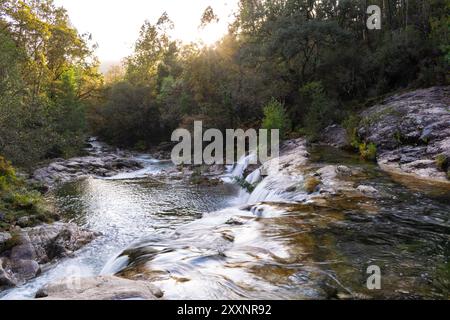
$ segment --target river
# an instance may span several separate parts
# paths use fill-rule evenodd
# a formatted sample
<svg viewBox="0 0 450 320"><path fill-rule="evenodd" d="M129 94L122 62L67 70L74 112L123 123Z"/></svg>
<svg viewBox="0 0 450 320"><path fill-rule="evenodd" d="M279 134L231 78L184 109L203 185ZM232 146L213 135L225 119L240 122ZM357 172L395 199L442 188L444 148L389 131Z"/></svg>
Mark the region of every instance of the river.
<svg viewBox="0 0 450 320"><path fill-rule="evenodd" d="M330 164L345 164L362 170L364 184L376 188L380 194L374 201L368 201L364 210L352 205L352 200L343 200L335 207L297 206L291 202L276 201L276 205L266 207L261 215L242 207L252 198L259 199L256 195L244 195L232 182L214 186L194 186L184 179L161 178L157 173L172 165L168 162L154 160L148 154L135 157L146 165L143 170L107 178L92 178L65 184L49 195L65 218L103 235L72 256L47 266L39 277L20 287L3 292L3 299L33 298L37 290L47 283L63 277L74 276L117 275L133 279L145 279L160 287L168 299L305 299L428 298L449 299L450 263L450 198L448 192L438 190L406 187L394 181L374 165L359 161L355 156L329 148L314 148L310 150L312 162L319 166ZM382 289L369 291L366 286L368 265L378 265L382 271Z"/></svg>

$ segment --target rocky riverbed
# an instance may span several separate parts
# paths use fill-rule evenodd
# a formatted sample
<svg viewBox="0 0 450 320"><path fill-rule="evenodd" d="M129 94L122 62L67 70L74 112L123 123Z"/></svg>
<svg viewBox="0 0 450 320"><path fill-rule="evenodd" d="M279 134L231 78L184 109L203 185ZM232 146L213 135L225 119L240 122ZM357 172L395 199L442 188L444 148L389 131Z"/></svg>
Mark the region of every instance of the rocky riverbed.
<svg viewBox="0 0 450 320"><path fill-rule="evenodd" d="M50 225L46 224L31 228L17 228L9 232L0 233L0 290L24 284L27 281L34 278L40 274L43 267L59 259L67 257L71 255L77 250L94 240L100 234L83 229L72 223L66 223L58 222Z"/></svg>
<svg viewBox="0 0 450 320"><path fill-rule="evenodd" d="M128 172L135 171L143 168L142 163L134 159L132 153L120 150L114 150L105 144L98 142L95 138L89 139L87 151L88 155L83 157L78 157L65 160L65 159L56 160L47 166L35 170L31 178L31 181L40 183L46 186L51 187L57 184L62 184L74 180L86 178L90 176L109 177L116 175L123 172Z"/></svg>
<svg viewBox="0 0 450 320"><path fill-rule="evenodd" d="M422 89L392 96L378 104L365 110L359 115L360 121L355 131L355 136L349 136L349 132L341 126L336 124L326 128L322 136L322 142L338 148L351 149L358 146L349 144L358 144L367 146L372 144L379 167L405 183L414 182L420 180L429 184L450 185L450 87L433 87L428 89Z"/></svg>
<svg viewBox="0 0 450 320"><path fill-rule="evenodd" d="M0 246L7 246L0 270L0 282L10 286L23 283L41 272L46 263L65 256L63 264L57 264L17 290L10 291L6 297L24 296L45 299L315 299L400 299L419 298L448 299L450 295L448 268L450 193L446 187L445 166L439 166L440 155L448 156L448 88L431 88L393 97L363 112L357 133L362 142L376 144L379 167L374 163L363 161L358 155L340 151L350 140L343 128L336 126L325 131L335 137L326 142L335 147L309 146L304 139L286 141L282 146L280 156L259 167L248 165L248 156L233 167L177 168L158 161L146 161L143 168L126 166L120 175L101 174L93 164L101 158L105 168L112 151L105 152L94 147L89 157L76 161L90 178L83 179L68 170L70 161L58 161L62 168L46 168L43 181L53 186L56 206L79 226L57 224L48 232L49 226L22 230L22 235L0 234ZM383 288L372 292L365 286L366 270L369 265L379 266L383 272ZM401 173L412 178L407 184L386 174L382 171ZM73 251L94 239L98 232L104 233L71 258ZM234 183L233 176L245 181L246 188L239 189ZM73 265L79 272L72 276L61 270ZM420 186L423 178L432 182L427 189ZM52 235L31 238L44 232ZM129 154L116 155L128 159Z"/></svg>
<svg viewBox="0 0 450 320"><path fill-rule="evenodd" d="M366 110L362 115L363 119L358 132L359 136L368 142L376 144L378 153L378 163L382 169L395 173L412 175L417 178L450 184L450 170L448 163L450 156L450 87L436 87L393 96L382 103Z"/></svg>

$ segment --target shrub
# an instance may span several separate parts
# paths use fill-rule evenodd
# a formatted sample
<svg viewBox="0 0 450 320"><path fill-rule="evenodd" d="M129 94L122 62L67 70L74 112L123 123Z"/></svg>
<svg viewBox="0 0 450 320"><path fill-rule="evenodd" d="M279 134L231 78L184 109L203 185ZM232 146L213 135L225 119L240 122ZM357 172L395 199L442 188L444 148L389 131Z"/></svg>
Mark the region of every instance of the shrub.
<svg viewBox="0 0 450 320"><path fill-rule="evenodd" d="M284 107L281 103L274 99L272 99L263 109L264 114L264 118L262 122L262 127L269 130L274 129L280 129L280 138L284 138L286 134L287 130L289 130L291 124Z"/></svg>
<svg viewBox="0 0 450 320"><path fill-rule="evenodd" d="M446 155L442 154L437 156L435 162L436 160L436 164L438 168L438 169L445 172L449 167L449 160Z"/></svg>
<svg viewBox="0 0 450 320"><path fill-rule="evenodd" d="M377 152L377 148L375 144L373 143L368 143L370 144L365 143L361 143L359 147L360 154L362 158L362 159L367 160L373 161L376 160Z"/></svg>
<svg viewBox="0 0 450 320"><path fill-rule="evenodd" d="M335 112L334 112L336 105L334 101L327 95L321 82L310 82L299 90L305 105L306 114L303 120L303 124L304 130L311 140L316 142L320 137L321 131L335 120Z"/></svg>
<svg viewBox="0 0 450 320"><path fill-rule="evenodd" d="M0 176L3 176L9 179L15 179L15 174L16 176L15 170L12 166L10 162L5 159L1 156L0 157Z"/></svg>
<svg viewBox="0 0 450 320"><path fill-rule="evenodd" d="M350 115L347 119L343 121L342 126L346 129L348 137L350 138L350 143L353 148L358 149L361 143L360 139L358 135L358 127L361 121L361 117L357 115Z"/></svg>

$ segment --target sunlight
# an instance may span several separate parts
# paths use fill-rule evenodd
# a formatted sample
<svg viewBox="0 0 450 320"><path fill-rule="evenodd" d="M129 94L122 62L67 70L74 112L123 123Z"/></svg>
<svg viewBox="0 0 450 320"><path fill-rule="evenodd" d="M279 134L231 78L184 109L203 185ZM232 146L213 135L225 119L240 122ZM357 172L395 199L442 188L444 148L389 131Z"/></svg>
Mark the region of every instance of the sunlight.
<svg viewBox="0 0 450 320"><path fill-rule="evenodd" d="M224 36L226 32L226 28L223 28L223 26L215 24L214 24L206 26L204 29L200 29L195 39L182 39L183 42L188 42L192 41L197 43L206 45L208 46L213 45L218 41Z"/></svg>
<svg viewBox="0 0 450 320"><path fill-rule="evenodd" d="M139 29L146 19L154 24L163 12L167 12L175 27L171 32L172 38L187 43L195 42L200 44L211 45L220 39L228 31L228 25L233 19L233 13L237 6L237 0L216 1L210 0L187 1L183 0L128 0L126 6L121 0L112 0L107 2L100 0L83 1L63 0L55 0L56 4L64 7L68 11L71 21L80 33L88 32L92 34L94 41L99 45L95 53L103 64L110 65L118 62L123 58L131 54L134 43L139 35ZM212 6L215 12L220 18L220 22L211 24L202 29L198 29L202 13L208 6Z"/></svg>

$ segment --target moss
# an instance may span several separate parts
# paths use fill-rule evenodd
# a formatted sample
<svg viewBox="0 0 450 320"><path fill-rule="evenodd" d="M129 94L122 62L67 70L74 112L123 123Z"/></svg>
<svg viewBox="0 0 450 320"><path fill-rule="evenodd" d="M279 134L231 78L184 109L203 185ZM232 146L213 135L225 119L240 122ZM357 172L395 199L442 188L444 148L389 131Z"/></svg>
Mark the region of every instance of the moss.
<svg viewBox="0 0 450 320"><path fill-rule="evenodd" d="M377 152L377 148L375 144L373 143L368 143L370 144L365 143L361 143L359 146L359 150L360 152L361 158L365 160L372 161L376 160Z"/></svg>
<svg viewBox="0 0 450 320"><path fill-rule="evenodd" d="M436 165L438 168L440 170L445 172L446 171L449 169L449 160L447 156L443 154L439 155L438 155L435 160L436 161Z"/></svg>
<svg viewBox="0 0 450 320"><path fill-rule="evenodd" d="M54 221L55 215L52 211L45 207L42 194L37 190L36 190L23 179L18 177L14 168L10 163L0 156L0 211L2 214L2 218L0 222L0 231L12 229L10 228L15 225L19 219L26 216L30 218L30 222L29 226L33 226L43 222L49 222Z"/></svg>
<svg viewBox="0 0 450 320"><path fill-rule="evenodd" d="M315 177L307 177L304 183L304 187L305 191L309 193L309 194L314 193L319 185L320 185L322 181Z"/></svg>

